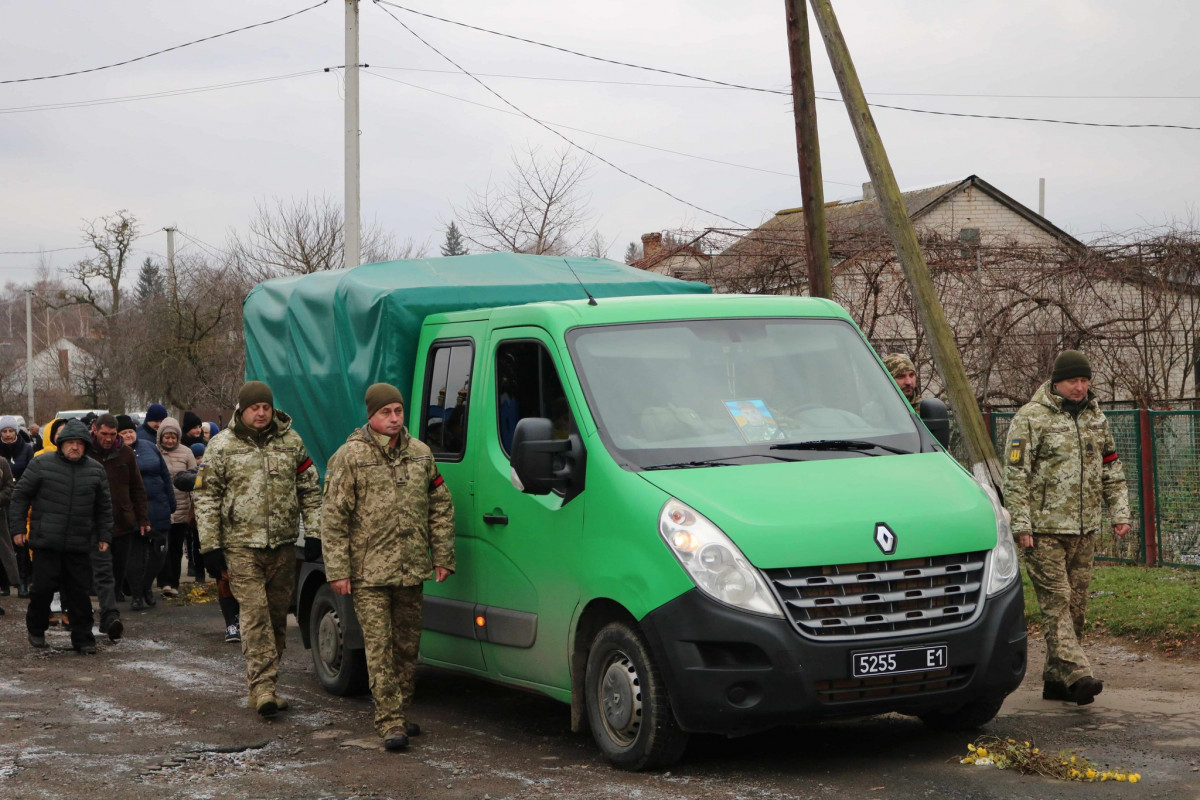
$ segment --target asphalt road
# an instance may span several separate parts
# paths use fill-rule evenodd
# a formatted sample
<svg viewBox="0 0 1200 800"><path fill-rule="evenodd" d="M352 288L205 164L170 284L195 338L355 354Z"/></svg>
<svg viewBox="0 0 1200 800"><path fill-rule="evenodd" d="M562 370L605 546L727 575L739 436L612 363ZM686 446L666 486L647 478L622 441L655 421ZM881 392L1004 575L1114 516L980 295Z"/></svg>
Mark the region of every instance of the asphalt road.
<svg viewBox="0 0 1200 800"><path fill-rule="evenodd" d="M291 629L280 690L294 705L273 720L263 720L245 707L243 666L239 647L225 643L216 604L166 606L126 616L127 637L114 645L102 639L98 656L76 656L66 633L51 629L49 651L35 651L26 643L21 600L0 599L8 614L0 618L0 797L9 798L355 798L637 798L998 798L1200 798L1200 664L1138 655L1107 643L1089 646L1107 687L1094 705L1083 708L1040 700L1040 646L1035 643L1030 676L986 732L1035 742L1048 751L1076 748L1093 760L1137 771L1144 776L1139 784L1072 784L958 763L971 736L929 733L917 720L894 716L787 729L739 739L696 737L682 762L667 772L634 774L614 770L601 758L588 735L570 733L568 708L548 699L445 673L422 670L413 717L425 730L407 753L386 753L370 726L370 699L330 697L318 687L297 629Z"/></svg>

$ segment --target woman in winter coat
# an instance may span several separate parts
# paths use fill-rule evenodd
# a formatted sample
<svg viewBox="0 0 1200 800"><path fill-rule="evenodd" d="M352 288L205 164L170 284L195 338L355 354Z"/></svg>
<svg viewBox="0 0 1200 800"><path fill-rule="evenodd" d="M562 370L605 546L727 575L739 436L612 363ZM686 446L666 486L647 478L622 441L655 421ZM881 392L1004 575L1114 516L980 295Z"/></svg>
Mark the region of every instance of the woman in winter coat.
<svg viewBox="0 0 1200 800"><path fill-rule="evenodd" d="M184 547L189 538L191 510L191 492L176 491L176 511L171 515L166 558L158 576L158 584L164 597L178 597L182 559ZM159 449L166 463L172 479L181 472L197 469L196 459L189 447L182 444L183 433L179 421L167 416L160 425L157 436Z"/></svg>
<svg viewBox="0 0 1200 800"><path fill-rule="evenodd" d="M31 437L21 429L17 417L6 415L0 418L0 456L8 461L11 473L11 483L19 479L34 455L34 450ZM0 595L10 595L10 585L18 586L18 597L28 597L28 585L30 581L31 563L28 548L23 545L15 548L14 559L18 572L17 577L7 576L5 570L0 569ZM4 544L0 542L0 549L5 548Z"/></svg>
<svg viewBox="0 0 1200 800"><path fill-rule="evenodd" d="M145 489L149 513L151 530L145 537L138 537L130 551L127 572L131 593L131 611L155 606L157 599L151 589L165 559L172 514L176 511L176 500L169 470L157 446L153 433L146 437L141 430L128 430L122 425L121 435L134 451Z"/></svg>

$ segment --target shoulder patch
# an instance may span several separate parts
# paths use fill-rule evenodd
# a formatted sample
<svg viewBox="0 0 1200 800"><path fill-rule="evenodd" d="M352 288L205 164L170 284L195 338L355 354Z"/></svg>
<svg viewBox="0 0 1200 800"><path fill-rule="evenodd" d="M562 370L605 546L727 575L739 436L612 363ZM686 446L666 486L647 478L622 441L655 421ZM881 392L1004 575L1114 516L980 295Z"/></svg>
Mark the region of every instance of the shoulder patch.
<svg viewBox="0 0 1200 800"><path fill-rule="evenodd" d="M1023 464L1026 445L1025 439L1015 438L1009 442L1008 463L1014 466Z"/></svg>
<svg viewBox="0 0 1200 800"><path fill-rule="evenodd" d="M204 489L205 478L208 468L206 465L202 465L198 468L194 484L193 491L198 491Z"/></svg>

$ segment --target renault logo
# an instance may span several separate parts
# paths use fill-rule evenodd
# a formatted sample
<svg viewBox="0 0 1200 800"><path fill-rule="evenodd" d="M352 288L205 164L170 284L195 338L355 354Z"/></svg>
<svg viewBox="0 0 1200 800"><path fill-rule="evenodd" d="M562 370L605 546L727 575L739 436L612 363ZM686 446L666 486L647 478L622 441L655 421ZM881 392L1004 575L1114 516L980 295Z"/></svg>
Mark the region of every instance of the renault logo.
<svg viewBox="0 0 1200 800"><path fill-rule="evenodd" d="M884 555L894 555L897 545L897 538L895 533L884 523L877 523L875 527L874 540L877 545Z"/></svg>

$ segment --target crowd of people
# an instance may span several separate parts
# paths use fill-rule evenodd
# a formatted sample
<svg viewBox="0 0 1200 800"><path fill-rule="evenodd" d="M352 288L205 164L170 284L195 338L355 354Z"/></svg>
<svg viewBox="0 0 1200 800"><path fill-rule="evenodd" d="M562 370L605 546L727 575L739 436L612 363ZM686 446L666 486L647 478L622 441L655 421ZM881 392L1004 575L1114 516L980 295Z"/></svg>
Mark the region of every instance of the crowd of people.
<svg viewBox="0 0 1200 800"><path fill-rule="evenodd" d="M31 646L46 647L45 630L58 625L70 630L72 647L82 654L96 653L91 596L99 610L98 632L116 642L126 633L121 608L141 613L158 607L159 597L178 598L186 553L187 574L202 584L208 577L216 582L227 642L240 642L238 608L230 593L227 574L205 569L190 498L207 443L220 429L189 410L179 420L169 416L163 404L150 404L140 424L129 415L90 414L80 419L55 419L44 438L37 424L24 429L15 416L0 416L0 597L28 598L26 625Z"/></svg>

